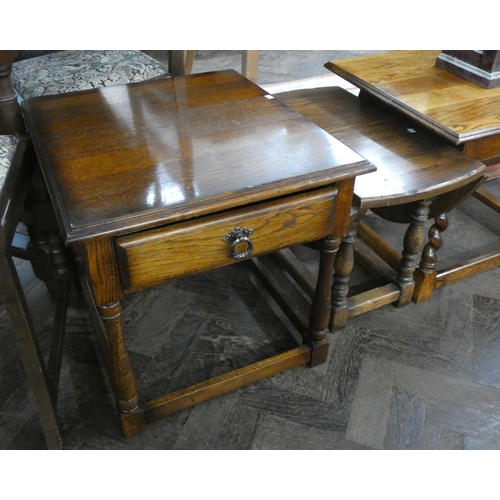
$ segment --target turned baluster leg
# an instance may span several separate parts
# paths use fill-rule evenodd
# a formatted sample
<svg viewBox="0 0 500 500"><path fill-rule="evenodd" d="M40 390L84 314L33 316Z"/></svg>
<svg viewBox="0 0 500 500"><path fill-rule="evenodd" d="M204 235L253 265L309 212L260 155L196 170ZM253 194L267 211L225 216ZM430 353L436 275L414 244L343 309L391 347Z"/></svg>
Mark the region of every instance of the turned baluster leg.
<svg viewBox="0 0 500 500"><path fill-rule="evenodd" d="M113 304L98 306L97 310L106 330L110 354L111 363L110 367L113 384L117 393L117 403L119 411L127 414L137 410L139 405L136 380L135 375L132 369L125 345L122 323L122 306L120 301Z"/></svg>
<svg viewBox="0 0 500 500"><path fill-rule="evenodd" d="M22 217L22 220L26 225L30 239L27 250L29 259L35 274L38 278L45 282L49 289L57 288L56 280L68 272L68 260L63 242L60 235L57 221L41 171L37 168L31 179L30 190Z"/></svg>
<svg viewBox="0 0 500 500"><path fill-rule="evenodd" d="M128 438L145 431L146 425L143 410L140 406L135 373L132 367L125 344L122 320L122 306L120 301L109 305L98 305L97 309L106 331L109 348L110 375L124 435Z"/></svg>
<svg viewBox="0 0 500 500"><path fill-rule="evenodd" d="M348 179L338 183L338 195L336 199L336 215L332 225L333 233L322 241L320 252L320 259L317 283L311 307L309 325L309 329L306 340L313 348L310 362L310 366L315 366L326 361L328 354L328 335L331 322L332 308L332 289L334 277L334 267L338 251L343 237L346 233L351 219L350 214L353 198L354 179Z"/></svg>
<svg viewBox="0 0 500 500"><path fill-rule="evenodd" d="M58 232L53 232L48 236L49 251L54 272L55 284L57 291L55 316L52 343L47 367L48 377L54 392L54 397L56 401L58 392L63 350L68 304L72 273L68 257L69 253L64 245L61 237Z"/></svg>
<svg viewBox="0 0 500 500"><path fill-rule="evenodd" d="M30 239L26 249L26 253L36 276L44 282L56 301L56 307L51 349L47 366L47 379L53 394L54 404L57 402L67 311L72 272L69 260L69 253L60 234L56 217L43 178L39 169L35 169L30 179L30 188L24 207L22 218L26 225ZM37 160L33 152L26 160L34 165Z"/></svg>
<svg viewBox="0 0 500 500"><path fill-rule="evenodd" d="M321 243L318 279L310 311L309 330L304 340L312 346L312 353L309 365L313 367L325 362L328 356L329 343L327 336L329 332L329 327L331 304L331 291L335 256L339 247L340 240L327 238Z"/></svg>
<svg viewBox="0 0 500 500"><path fill-rule="evenodd" d="M332 294L331 307L331 318L330 327L331 331L341 329L346 325L349 315L347 299L349 287L350 276L354 266L354 245L356 238L358 225L365 213L366 209L358 211L355 221L351 225L346 235L342 240L340 247L335 258L334 269L334 275L331 296Z"/></svg>
<svg viewBox="0 0 500 500"><path fill-rule="evenodd" d="M417 264L418 254L424 240L424 224L428 218L430 204L433 200L422 200L417 203L412 212L412 220L406 232L404 237L402 257L395 282L402 291L398 300L395 304L397 308L408 304L411 300L415 284L413 275Z"/></svg>
<svg viewBox="0 0 500 500"><path fill-rule="evenodd" d="M144 412L139 400L136 377L127 352L124 335L122 317L122 307L121 302L123 295L113 240L105 239L85 243L83 258L96 309L106 331L108 351L104 355L111 380L121 421L122 429L125 437L131 437L145 431L146 427ZM100 342L101 348L106 346Z"/></svg>
<svg viewBox="0 0 500 500"><path fill-rule="evenodd" d="M443 243L442 236L442 232L446 230L449 224L447 214L440 214L434 218L434 223L429 230L428 236L429 241L425 246L422 252L421 262L415 272L415 280L416 284L413 296L414 302L421 302L429 299L433 291L437 272L436 266L437 262L437 252L441 247Z"/></svg>

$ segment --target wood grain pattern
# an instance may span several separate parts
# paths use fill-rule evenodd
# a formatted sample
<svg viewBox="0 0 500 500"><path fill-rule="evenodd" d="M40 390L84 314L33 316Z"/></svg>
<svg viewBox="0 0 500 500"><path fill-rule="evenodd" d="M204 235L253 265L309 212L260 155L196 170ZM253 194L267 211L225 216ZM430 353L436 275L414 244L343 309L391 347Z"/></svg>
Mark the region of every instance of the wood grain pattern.
<svg viewBox="0 0 500 500"><path fill-rule="evenodd" d="M249 208L232 211L228 214L199 218L192 222L181 223L162 229L116 239L117 250L122 262L122 279L126 293L160 283L166 280L216 267L233 264L239 261L230 255L229 243L223 240L224 236L237 227L251 228L253 232L249 237L253 244L253 251L247 258L254 257L293 244L299 238L304 242L318 240L328 235L334 226L335 205L331 202L336 198L337 188L328 188L319 191L293 197L287 197L277 202L253 205Z"/></svg>
<svg viewBox="0 0 500 500"><path fill-rule="evenodd" d="M329 184L332 177L339 179L370 170L364 159L267 93L233 71L227 71L143 82L125 87L120 86L57 96L48 96L32 99L26 104L26 113L40 160L45 172L67 242L103 235L126 233L133 227L138 231L170 222L188 219Z"/></svg>
<svg viewBox="0 0 500 500"><path fill-rule="evenodd" d="M358 207L383 207L412 202L428 197L436 196L466 184L481 175L485 168L483 163L463 154L445 140L430 133L424 128L417 126L413 120L395 114L393 109L376 102L366 102L337 86L288 92L278 94L278 98L333 135L378 167L376 171L357 178L355 189L355 202Z"/></svg>
<svg viewBox="0 0 500 500"><path fill-rule="evenodd" d="M500 130L497 110L500 104L500 88L492 89L485 89L437 67L434 62L441 51L395 51L372 56L328 62L325 67L372 95L385 102L436 132L455 144L459 144L498 135Z"/></svg>
<svg viewBox="0 0 500 500"><path fill-rule="evenodd" d="M426 449L499 449L498 430L494 423L500 405L498 367L500 349L498 311L500 305L499 269L438 289L430 301L401 308L383 308L351 318L344 332L329 336L332 350L327 363L313 370L301 366L149 424L147 432L125 441L116 427L115 412L92 339L92 326L85 311L72 296L61 383L60 410L63 417L63 439L67 449L389 449L408 442L407 447ZM288 339L288 327L275 316L273 301L267 302L258 282L249 281L245 267L237 265L201 274L128 295L125 299L124 322L131 359L138 373L138 383L147 398L165 390L181 390L184 382L196 383L212 373L218 375L231 367L241 368L246 360L258 361L260 355L276 354L294 345ZM5 324L5 314L0 307L0 344L2 348L0 387L0 446L4 449L42 448L46 446L21 368ZM495 221L478 201L470 198L451 215L443 262L463 246L464 233L480 247L494 238ZM46 313L51 300L29 270L21 266L21 277L45 343L52 319ZM412 432L422 407L416 404L403 407L392 399L410 393L415 401L426 399L424 433ZM389 241L400 237L390 224L372 216L366 221ZM314 265L316 252L303 247L298 255L310 265ZM362 269L356 269L352 279L362 279ZM408 436L420 436L420 445Z"/></svg>
<svg viewBox="0 0 500 500"><path fill-rule="evenodd" d="M349 233L344 237L337 257L332 295L332 328L342 328L346 324L348 317L386 304L395 295L382 288L375 288L371 294L366 293L358 298L351 314L346 300L353 261L353 245L358 227L361 239L396 271L394 280L400 292L395 303L397 307L407 305L412 299L420 301L428 299L434 287L436 275L431 272L429 255L432 251L432 263L435 267L437 247L426 245L421 260L419 255L424 242L423 223L428 219L448 212L484 181L485 165L477 160L462 153L446 141L417 126L409 118L398 116L391 107L352 94L338 87L327 87L286 92L277 95L287 104L361 154L377 167L376 171L357 178L354 193L354 208L358 210L357 217L350 225ZM408 224L408 228L396 251L360 221L368 209L388 221ZM419 261L429 264L425 277L419 275L416 285L412 277ZM378 265L375 274L381 274ZM375 297L378 289L380 298ZM364 258L365 263L372 261Z"/></svg>
<svg viewBox="0 0 500 500"><path fill-rule="evenodd" d="M215 378L188 388L145 402L145 416L148 421L154 420L189 407L212 398L216 395L220 395L234 390L263 379L280 372L309 362L311 357L311 348L307 346L301 346L263 361Z"/></svg>
<svg viewBox="0 0 500 500"><path fill-rule="evenodd" d="M435 63L438 51L397 51L356 60L332 61L324 66L361 88L360 97L387 104L388 108L398 112L456 145L469 155L483 160L494 169L500 155L500 124L497 111L500 100L500 88L486 89L437 67ZM443 270L442 274L435 274L436 250L442 245L440 237L435 239L437 247L426 245L417 277L417 285L413 300L420 301L429 299L433 284L437 287L491 269L498 264L498 251L485 253L481 258L476 257ZM478 198L497 213L500 205L493 197L479 194Z"/></svg>
<svg viewBox="0 0 500 500"><path fill-rule="evenodd" d="M11 341L15 339L28 382L38 411L47 446L51 449L62 449L62 440L57 409L58 384L60 371L61 345L64 329L64 319L65 293L61 294L62 300L58 301L56 318L54 322L53 341L47 363L44 358L45 351L41 349L36 328L13 257L14 255L28 261L34 254L35 240L28 238L23 248L15 248L20 240L16 236L17 228L23 214L27 214L26 221L31 214L32 221L28 223L30 229L37 225L33 212L29 213L29 209L37 201L30 189L33 185L36 160L32 144L27 136L17 99L10 77L13 59L18 51L0 51L0 134L16 135L19 140L14 153L7 163L3 154L2 167L2 179L0 184L0 300L5 312L6 327ZM42 275L50 282L55 277L50 257L45 253L45 258ZM61 252L54 252L53 262L57 265L61 264ZM60 280L57 284L66 289L67 281ZM50 225L48 215L44 221L44 230ZM32 264L36 268L34 258ZM61 271L62 265L56 270Z"/></svg>

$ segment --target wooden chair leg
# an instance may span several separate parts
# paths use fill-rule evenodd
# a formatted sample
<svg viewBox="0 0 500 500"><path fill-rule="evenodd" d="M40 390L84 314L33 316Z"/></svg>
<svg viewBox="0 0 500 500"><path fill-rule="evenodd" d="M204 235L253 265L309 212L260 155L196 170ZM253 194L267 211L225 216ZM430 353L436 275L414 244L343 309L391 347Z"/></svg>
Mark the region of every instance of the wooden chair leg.
<svg viewBox="0 0 500 500"><path fill-rule="evenodd" d="M196 51L194 50L188 50L184 51L172 51L169 64L171 73L175 76L186 75L192 74L193 65ZM242 51L242 67L241 74L256 84L257 81L258 73L259 51L257 50L249 50L245 51Z"/></svg>
<svg viewBox="0 0 500 500"><path fill-rule="evenodd" d="M192 50L172 50L169 54L169 72L174 76L179 76L190 75L192 72L195 54L196 51Z"/></svg>
<svg viewBox="0 0 500 500"><path fill-rule="evenodd" d="M185 53L184 74L189 76L192 72L192 70L194 62L195 52L197 51L191 50L186 50Z"/></svg>
<svg viewBox="0 0 500 500"><path fill-rule="evenodd" d="M71 287L71 280L69 276L65 276L57 279L57 297L55 314L52 337L52 342L47 367L47 376L53 396L54 404L57 404L60 375L63 351L63 346L64 340L70 289Z"/></svg>
<svg viewBox="0 0 500 500"><path fill-rule="evenodd" d="M62 441L57 418L57 400L62 353L62 346L65 327L70 284L72 276L65 247L60 237L56 219L50 204L46 202L47 193L35 172L34 153L29 142L23 140L18 147L9 172L14 174L5 181L3 193L10 197L0 227L0 281L7 312L18 343L21 357L32 393L36 403L47 444L50 449L62 449ZM47 366L37 341L36 333L26 300L12 256L29 260L35 254L42 256L38 259L39 267L32 262L34 273L49 284L55 284L58 291L54 324L52 335L53 343ZM18 238L16 232L21 215L24 207L29 207L27 225L30 229L29 234L37 238L35 245L28 237Z"/></svg>
<svg viewBox="0 0 500 500"><path fill-rule="evenodd" d="M185 52L187 51L181 50L170 50L168 56L168 65L169 73L173 76L183 76L185 73Z"/></svg>
<svg viewBox="0 0 500 500"><path fill-rule="evenodd" d="M258 75L259 50L249 50L243 51L242 60L242 74L247 78L256 84Z"/></svg>
<svg viewBox="0 0 500 500"><path fill-rule="evenodd" d="M36 403L47 444L49 449L62 449L62 440L57 417L55 397L50 381L49 381L26 301L11 255L2 252L0 266L0 274L2 282L2 287L5 293L5 304L19 348L21 359L25 369L29 385Z"/></svg>

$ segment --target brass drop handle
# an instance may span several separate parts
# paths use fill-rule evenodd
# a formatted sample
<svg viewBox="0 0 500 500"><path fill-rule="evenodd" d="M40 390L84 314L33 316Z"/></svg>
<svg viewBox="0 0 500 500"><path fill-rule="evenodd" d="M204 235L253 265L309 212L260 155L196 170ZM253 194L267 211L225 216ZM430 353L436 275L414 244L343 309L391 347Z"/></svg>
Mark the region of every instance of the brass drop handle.
<svg viewBox="0 0 500 500"><path fill-rule="evenodd" d="M253 230L248 228L237 227L228 233L221 239L231 244L230 245L230 256L236 260L240 260L250 256L252 252L254 247L253 243L249 237L253 232ZM246 243L246 249L243 251L238 251L236 247L242 243Z"/></svg>

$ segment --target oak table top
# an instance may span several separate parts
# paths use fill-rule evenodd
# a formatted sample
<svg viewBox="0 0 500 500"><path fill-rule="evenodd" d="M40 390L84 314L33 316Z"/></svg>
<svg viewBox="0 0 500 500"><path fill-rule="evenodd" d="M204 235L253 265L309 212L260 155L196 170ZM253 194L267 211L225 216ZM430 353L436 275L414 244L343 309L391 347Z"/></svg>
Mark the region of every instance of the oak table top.
<svg viewBox="0 0 500 500"><path fill-rule="evenodd" d="M396 51L329 62L324 66L364 91L378 98L443 136L456 145L500 135L500 88L486 89L437 67L434 62L441 51L412 51Z"/></svg>
<svg viewBox="0 0 500 500"><path fill-rule="evenodd" d="M301 364L317 365L325 361L327 354L334 256L348 228L355 176L374 170L373 165L333 137L233 70L181 77L163 78L135 84L28 99L24 112L67 246L73 246L85 269L84 289L95 321L97 335L111 379L124 435L130 437L144 431L148 422ZM248 366L170 394L143 402L138 392L136 376L127 352L122 317L122 300L125 294L199 272L252 259L262 276L266 276L256 258L291 246L321 239L320 264L309 319L298 318L304 345ZM293 306L282 293L282 303L293 311Z"/></svg>
<svg viewBox="0 0 500 500"><path fill-rule="evenodd" d="M340 179L357 173L355 164L360 163L359 172L367 165L361 157L267 93L232 70L185 77L168 78L134 84L32 99L26 103L26 113L37 152L68 243L107 234L123 234L133 229L140 230L297 192L330 183L333 177Z"/></svg>

